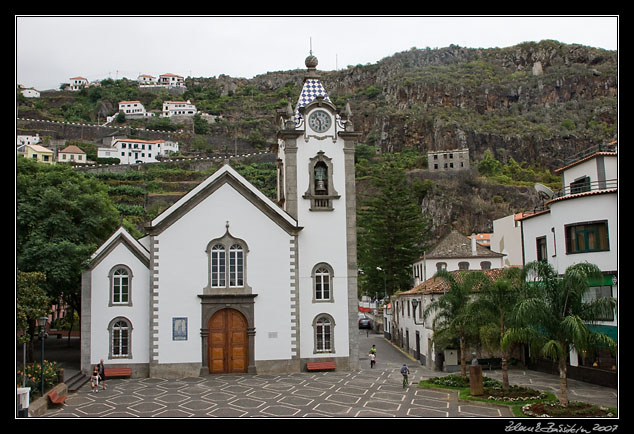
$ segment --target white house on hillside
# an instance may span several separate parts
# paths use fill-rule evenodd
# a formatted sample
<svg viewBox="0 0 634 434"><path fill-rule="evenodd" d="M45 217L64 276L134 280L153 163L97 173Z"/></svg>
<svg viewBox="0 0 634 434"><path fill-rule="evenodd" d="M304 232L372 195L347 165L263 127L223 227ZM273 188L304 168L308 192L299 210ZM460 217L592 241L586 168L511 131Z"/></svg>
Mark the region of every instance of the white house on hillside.
<svg viewBox="0 0 634 434"><path fill-rule="evenodd" d="M157 81L156 77L146 74L140 74L137 78L138 83L141 85L154 85L158 82Z"/></svg>
<svg viewBox="0 0 634 434"><path fill-rule="evenodd" d="M174 74L170 73L166 73L160 75L158 79L158 85L169 87L185 87L184 81L184 77Z"/></svg>
<svg viewBox="0 0 634 434"><path fill-rule="evenodd" d="M83 150L78 147L74 145L70 145L63 149L58 152L57 161L60 162L66 162L76 164L83 164L87 163L86 154Z"/></svg>
<svg viewBox="0 0 634 434"><path fill-rule="evenodd" d="M196 115L197 111L196 106L189 100L186 101L164 101L163 106L162 117L185 116L192 116Z"/></svg>
<svg viewBox="0 0 634 434"><path fill-rule="evenodd" d="M20 90L19 90L22 95L27 98L39 98L40 96L40 92L33 88L25 88L21 86L20 85Z"/></svg>
<svg viewBox="0 0 634 434"><path fill-rule="evenodd" d="M82 77L74 77L69 79L70 80L69 85L69 90L73 91L77 91L83 88L88 85L88 81L86 78Z"/></svg>
<svg viewBox="0 0 634 434"><path fill-rule="evenodd" d="M145 108L141 102L137 100L131 101L120 101L118 104L119 108L119 112L123 112L127 116L137 116L141 117L145 116L146 112Z"/></svg>
<svg viewBox="0 0 634 434"><path fill-rule="evenodd" d="M16 138L16 144L18 147L26 145L36 144L41 143L41 139L38 132L34 135L17 135Z"/></svg>
<svg viewBox="0 0 634 434"><path fill-rule="evenodd" d="M157 157L167 155L178 152L179 148L179 143L163 140L152 140L130 139L126 138L118 139L113 138L112 145L109 147L98 148L98 158L118 158L121 164L127 164L150 163L158 161Z"/></svg>

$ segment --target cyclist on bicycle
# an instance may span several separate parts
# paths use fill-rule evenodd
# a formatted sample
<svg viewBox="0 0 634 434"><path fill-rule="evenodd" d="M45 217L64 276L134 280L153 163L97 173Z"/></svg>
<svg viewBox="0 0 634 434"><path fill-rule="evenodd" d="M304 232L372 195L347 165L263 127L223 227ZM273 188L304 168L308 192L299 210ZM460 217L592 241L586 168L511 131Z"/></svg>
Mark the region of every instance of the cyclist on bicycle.
<svg viewBox="0 0 634 434"><path fill-rule="evenodd" d="M404 363L400 370L401 375L402 373L403 379L403 388L405 388L408 384L408 380L409 370L406 364Z"/></svg>

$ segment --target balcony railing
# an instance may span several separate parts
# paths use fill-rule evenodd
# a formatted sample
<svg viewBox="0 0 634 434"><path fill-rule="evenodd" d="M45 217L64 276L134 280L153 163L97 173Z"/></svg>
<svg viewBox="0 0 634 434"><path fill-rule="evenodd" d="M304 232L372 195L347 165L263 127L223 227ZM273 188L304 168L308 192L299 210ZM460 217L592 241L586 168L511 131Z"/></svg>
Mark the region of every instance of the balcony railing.
<svg viewBox="0 0 634 434"><path fill-rule="evenodd" d="M617 152L617 143L609 143L607 144L599 144L591 147L569 157L565 158L564 163L565 166L574 162L582 159L597 152Z"/></svg>
<svg viewBox="0 0 634 434"><path fill-rule="evenodd" d="M555 192L552 199L556 199L577 194L589 192L595 192L603 190L609 190L618 188L618 179L611 179L609 180L598 181L590 182L586 182L567 186Z"/></svg>

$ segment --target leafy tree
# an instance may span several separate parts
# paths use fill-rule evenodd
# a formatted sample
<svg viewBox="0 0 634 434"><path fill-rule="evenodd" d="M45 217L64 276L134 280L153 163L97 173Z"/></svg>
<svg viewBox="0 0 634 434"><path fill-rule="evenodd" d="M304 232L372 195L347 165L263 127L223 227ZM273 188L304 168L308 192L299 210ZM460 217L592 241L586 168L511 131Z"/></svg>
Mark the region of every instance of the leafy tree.
<svg viewBox="0 0 634 434"><path fill-rule="evenodd" d="M560 401L563 405L568 406L566 358L572 348L579 352L600 345L615 350L616 342L606 335L590 331L587 324L597 321L612 313L616 305L615 299L611 297L603 297L590 302L584 302L583 295L588 289L589 278L601 278L601 273L597 266L589 263L578 263L567 268L563 276L559 276L550 264L539 261L526 264L525 269L528 288L524 298L519 302L515 311L516 320L520 325L507 330L502 341L503 350L517 341L531 345L533 355L538 354L557 362L560 376Z"/></svg>
<svg viewBox="0 0 634 434"><path fill-rule="evenodd" d="M362 202L358 214L358 252L359 266L363 272L361 278L365 294L375 294L390 295L398 290L409 289L411 282L411 265L421 254L426 237L427 221L417 203L417 198L413 195L405 172L392 164L385 164L382 169L376 173L372 183L375 190L368 199Z"/></svg>
<svg viewBox="0 0 634 434"><path fill-rule="evenodd" d="M488 149L484 152L482 160L477 163L477 167L480 174L489 176L493 176L499 174L501 170L501 163L495 159L491 151Z"/></svg>
<svg viewBox="0 0 634 434"><path fill-rule="evenodd" d="M25 272L42 272L47 278L42 284L48 296L57 301L60 297L76 311L80 312L80 290L81 274L87 261L92 253L119 225L119 215L108 196L107 187L95 178L86 176L64 165L42 165L18 156L17 165L16 192L16 256L17 268Z"/></svg>
<svg viewBox="0 0 634 434"><path fill-rule="evenodd" d="M24 272L17 269L16 290L16 330L24 332L18 340L19 343L28 344L28 352L27 359L32 361L33 355L33 336L35 335L36 319L42 316L47 316L50 308L51 300L47 295L42 286L46 279L45 274L38 272Z"/></svg>
<svg viewBox="0 0 634 434"><path fill-rule="evenodd" d="M208 134L209 130L209 125L208 121L202 118L200 114L196 114L193 119L194 127L194 132L197 134Z"/></svg>

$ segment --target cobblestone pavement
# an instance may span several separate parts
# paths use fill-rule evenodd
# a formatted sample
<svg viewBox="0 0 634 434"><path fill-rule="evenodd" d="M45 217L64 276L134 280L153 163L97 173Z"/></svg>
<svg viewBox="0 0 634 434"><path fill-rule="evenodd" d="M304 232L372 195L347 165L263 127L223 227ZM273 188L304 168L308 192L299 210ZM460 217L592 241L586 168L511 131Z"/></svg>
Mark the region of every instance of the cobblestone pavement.
<svg viewBox="0 0 634 434"><path fill-rule="evenodd" d="M273 375L221 375L174 379L112 379L107 382L107 389L92 392L88 384L68 397L64 406L47 411L46 417L82 417L97 418L106 417L125 418L130 417L155 418L219 417L224 418L255 417L314 418L335 417L342 418L365 417L418 417L437 418L460 417L512 417L507 407L458 401L456 392L422 389L413 384L403 390L399 368L390 369L367 369L350 372L326 372ZM415 384L421 378L416 369L412 369L410 379Z"/></svg>
<svg viewBox="0 0 634 434"><path fill-rule="evenodd" d="M419 380L448 374L429 369L419 364L379 335L363 331L359 333L360 369L355 371L338 371L268 375L262 374L220 375L173 379L144 378L140 379L112 379L107 381L107 389L92 392L88 383L74 393L70 393L64 406L50 409L43 417L62 418L245 418L255 417L276 418L417 418L513 418L508 407L458 400L457 391L419 388L416 384ZM569 398L618 408L617 390L568 379ZM510 369L509 374L511 384L523 385L557 394L559 390L559 376L521 369ZM411 371L409 388L403 390L399 370L402 363L407 363ZM377 349L376 368L370 368L367 352L373 343ZM483 371L484 376L501 379L501 370ZM63 365L71 372L77 362L74 357Z"/></svg>

